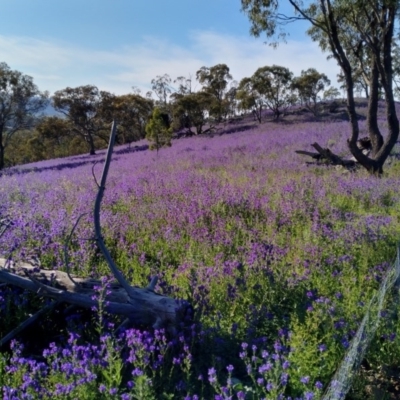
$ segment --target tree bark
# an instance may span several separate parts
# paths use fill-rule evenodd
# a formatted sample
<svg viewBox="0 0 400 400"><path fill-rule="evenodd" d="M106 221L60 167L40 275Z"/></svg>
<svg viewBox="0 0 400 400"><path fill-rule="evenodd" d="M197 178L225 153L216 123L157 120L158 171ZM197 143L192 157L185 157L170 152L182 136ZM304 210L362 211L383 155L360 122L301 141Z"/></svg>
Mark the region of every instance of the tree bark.
<svg viewBox="0 0 400 400"><path fill-rule="evenodd" d="M88 133L86 137L87 141L89 145L90 151L90 155L95 155L95 149L93 137L91 133Z"/></svg>
<svg viewBox="0 0 400 400"><path fill-rule="evenodd" d="M347 108L349 116L351 128L351 135L348 141L349 150L358 162L371 173L381 172L382 166L376 161L363 154L357 145L359 134L359 128L355 105L354 92L354 84L351 65L345 53L340 41L337 24L330 0L326 0L326 8L323 1L321 1L322 9L329 23L329 32L328 32L330 47L335 59L337 60L342 69L346 82L347 104Z"/></svg>
<svg viewBox="0 0 400 400"><path fill-rule="evenodd" d="M0 139L0 170L4 169L5 165L5 159L4 155L5 149L2 143L1 138Z"/></svg>
<svg viewBox="0 0 400 400"><path fill-rule="evenodd" d="M377 64L375 55L372 56L371 65L370 90L370 95L368 103L367 120L367 124L370 140L371 138L372 150L372 158L378 153L382 146L384 141L379 128L377 116L378 112L379 94L379 70Z"/></svg>

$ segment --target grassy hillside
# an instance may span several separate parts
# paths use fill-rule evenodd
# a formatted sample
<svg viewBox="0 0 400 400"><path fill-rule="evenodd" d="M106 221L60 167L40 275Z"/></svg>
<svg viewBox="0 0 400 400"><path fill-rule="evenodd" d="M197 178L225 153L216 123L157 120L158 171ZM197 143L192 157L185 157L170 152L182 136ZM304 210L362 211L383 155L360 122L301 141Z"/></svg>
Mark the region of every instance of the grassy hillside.
<svg viewBox="0 0 400 400"><path fill-rule="evenodd" d="M373 178L362 170L351 172L327 166L307 165L305 157L295 154L295 150L310 150L310 144L316 142L340 155L349 156L346 144L350 128L341 114L323 116L317 121L299 110L287 116L280 122L257 124L249 117L226 124L213 136L176 139L171 147L157 153L148 151L144 142L134 147L118 147L114 154L102 208L101 219L105 241L119 267L134 285L145 286L153 274L161 277L155 291L191 302L194 312L193 321L174 338L161 331L152 332L130 329L114 336L116 320L99 312L66 311L62 305L0 354L0 382L4 398L155 399L259 399L320 398L344 356L372 297L393 261L400 235L400 148L395 149L382 178ZM92 211L97 188L91 171L100 176L101 166L92 164L105 158L103 152L95 156L82 156L27 165L8 170L0 179L0 216L6 216L14 223L0 239L0 253L18 260L36 254L44 267L63 268L64 243L78 217L84 214L69 245L70 262L74 273L81 276L103 276L111 275L93 241ZM348 397L356 399L374 398L377 390L389 398L396 390L390 375L400 367L400 327L394 297L389 295L378 331ZM0 286L0 337L5 335L37 308L41 299L8 286ZM360 118L366 112L361 102L359 110ZM365 132L365 121L361 120L361 132Z"/></svg>

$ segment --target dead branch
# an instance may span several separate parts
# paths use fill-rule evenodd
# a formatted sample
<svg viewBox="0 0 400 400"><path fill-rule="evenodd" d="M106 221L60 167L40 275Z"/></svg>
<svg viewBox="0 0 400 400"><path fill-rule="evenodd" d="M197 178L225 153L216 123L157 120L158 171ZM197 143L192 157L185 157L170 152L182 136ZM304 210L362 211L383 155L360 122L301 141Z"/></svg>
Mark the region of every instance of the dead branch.
<svg viewBox="0 0 400 400"><path fill-rule="evenodd" d="M300 150L296 150L295 153L309 156L317 160L320 160L322 156L320 155L322 154L316 153Z"/></svg>
<svg viewBox="0 0 400 400"><path fill-rule="evenodd" d="M298 154L306 155L311 157L319 162L320 161L324 161L332 165L339 165L348 168L354 167L357 163L351 159L345 159L335 154L328 148L323 148L316 142L311 145L317 152L317 153L300 150L294 151Z"/></svg>
<svg viewBox="0 0 400 400"><path fill-rule="evenodd" d="M7 218L4 218L0 219L0 238L6 231L11 225L12 227L12 222Z"/></svg>
<svg viewBox="0 0 400 400"><path fill-rule="evenodd" d="M1 347L5 344L11 340L18 334L31 325L41 316L46 313L54 309L59 303L56 301L52 302L52 303L41 309L33 315L23 322L17 327L10 332L4 337L0 340L0 347Z"/></svg>

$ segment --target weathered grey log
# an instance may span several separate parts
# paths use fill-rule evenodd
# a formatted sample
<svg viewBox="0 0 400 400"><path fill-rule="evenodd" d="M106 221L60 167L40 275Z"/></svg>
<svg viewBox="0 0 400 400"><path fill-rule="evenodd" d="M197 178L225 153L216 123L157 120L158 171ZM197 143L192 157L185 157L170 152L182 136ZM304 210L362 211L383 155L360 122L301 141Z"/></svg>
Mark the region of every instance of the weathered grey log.
<svg viewBox="0 0 400 400"><path fill-rule="evenodd" d="M93 299L99 292L93 288L101 286L101 281L89 278L73 277L78 286L69 279L68 274L62 271L40 269L27 263L18 263L9 268L3 268L6 264L6 259L0 257L0 282L17 286L30 291L38 293L40 296L52 298L56 300L86 308L98 307L98 301ZM179 303L175 300L155 293L150 289L130 286L132 296L129 296L119 283L110 283L109 288L110 293L105 298L104 309L111 314L124 316L130 319L132 323L137 324L151 326L157 323L158 328L162 326L169 328L173 327L179 320Z"/></svg>
<svg viewBox="0 0 400 400"><path fill-rule="evenodd" d="M172 331L185 315L188 305L171 298L154 293L158 277L154 277L146 288L133 287L127 281L114 263L110 254L104 243L101 233L100 218L100 208L102 199L106 186L106 181L111 159L116 132L116 123L113 122L109 144L101 180L94 208L95 239L118 283L112 283L109 287L110 294L105 296L103 309L109 313L126 317L134 324L152 326L156 328L164 327ZM27 290L35 292L42 296L53 298L59 302L64 302L86 308L98 307L99 301L92 298L99 292L94 288L102 285L100 280L73 277L68 273L56 270L45 270L26 262L16 264L4 258L0 258L0 282L20 287Z"/></svg>

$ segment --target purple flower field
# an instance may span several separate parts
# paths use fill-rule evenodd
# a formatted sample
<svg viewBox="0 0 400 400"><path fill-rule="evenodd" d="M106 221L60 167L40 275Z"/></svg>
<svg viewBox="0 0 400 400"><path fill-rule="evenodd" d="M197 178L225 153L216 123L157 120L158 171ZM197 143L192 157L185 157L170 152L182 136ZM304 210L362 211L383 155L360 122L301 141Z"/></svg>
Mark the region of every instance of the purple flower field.
<svg viewBox="0 0 400 400"><path fill-rule="evenodd" d="M193 307L193 320L174 337L161 331L148 332L134 327L114 335L113 316L100 316L87 312L49 314L41 323L48 336L40 337L40 345L34 345L35 338L24 337L0 354L0 384L4 399L68 398L75 399L320 399L345 354L363 316L368 303L395 257L400 230L400 146L390 158L382 178L373 178L361 169L356 172L320 165L306 165L307 157L296 154L295 150L312 150L311 144L316 142L342 156L350 157L346 145L349 129L347 121L308 121L301 116L291 115L279 123L269 122L259 125L248 118L225 126L219 135L178 139L157 154L148 150L144 141L130 147L117 147L114 153L101 212L104 239L117 265L133 285L146 286L153 275L159 276L156 292L188 301ZM70 265L74 274L81 276L110 276L110 271L94 243L92 215L97 188L92 172L100 178L104 151L94 156L82 156L36 163L8 169L0 179L0 217L7 217L13 224L0 238L0 256L21 260L36 255L44 267L62 269L64 244L79 216L84 214L69 244ZM371 345L366 359L371 368L400 368L398 311L389 298L377 337ZM16 327L41 300L8 286L0 287L0 338ZM364 377L360 373L353 390L353 398L362 398ZM365 121L360 121L361 132L365 131Z"/></svg>

